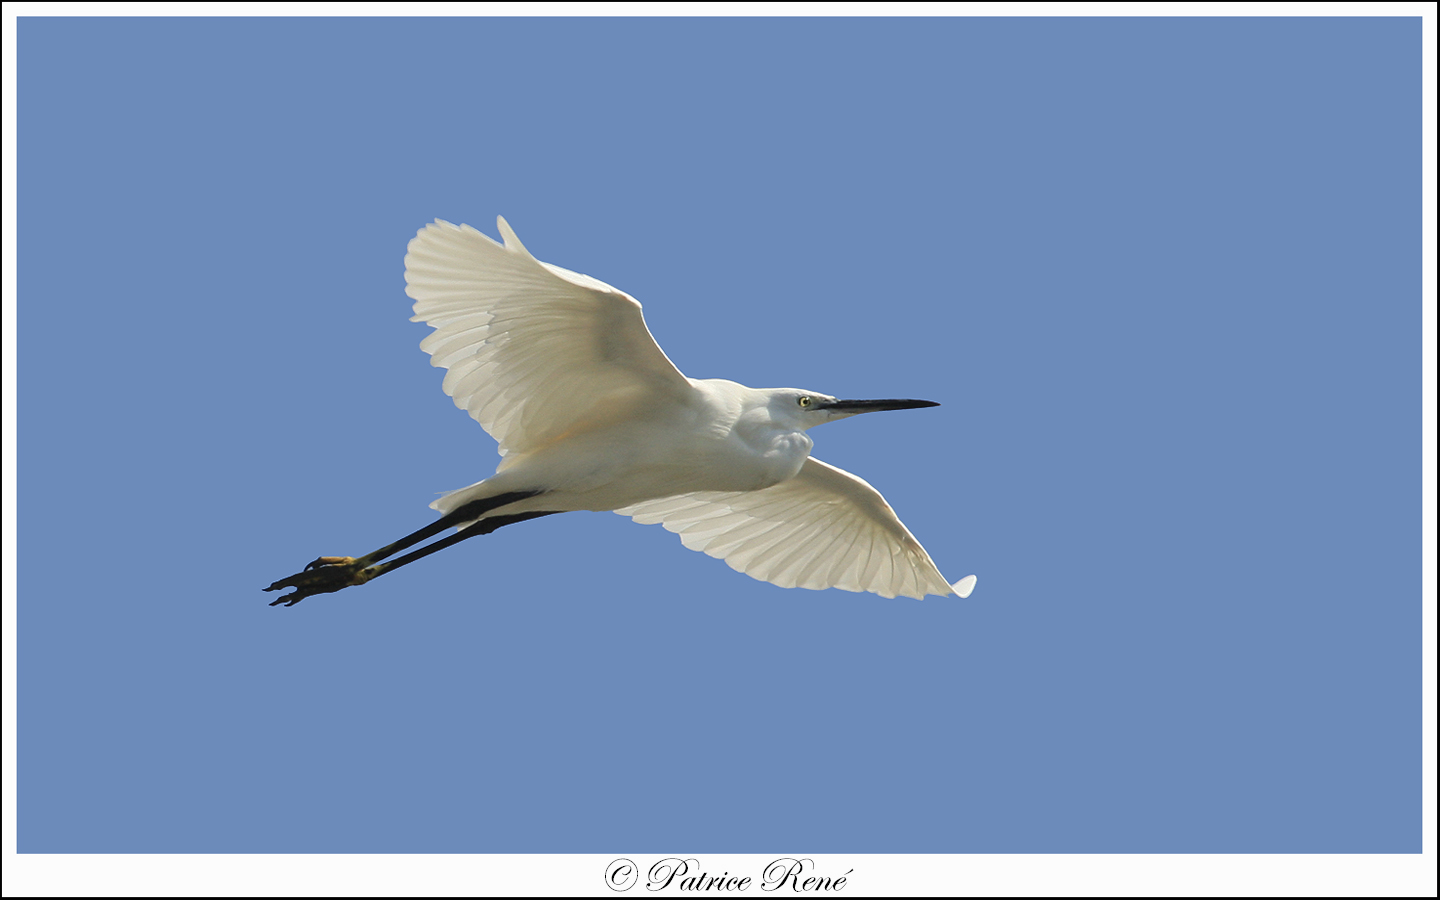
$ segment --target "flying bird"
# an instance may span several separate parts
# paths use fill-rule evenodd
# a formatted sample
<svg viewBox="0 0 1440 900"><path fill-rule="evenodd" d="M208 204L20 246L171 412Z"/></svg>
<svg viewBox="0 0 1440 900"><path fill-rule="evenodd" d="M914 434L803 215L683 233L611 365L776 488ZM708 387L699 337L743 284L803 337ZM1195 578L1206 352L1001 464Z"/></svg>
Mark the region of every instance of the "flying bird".
<svg viewBox="0 0 1440 900"><path fill-rule="evenodd" d="M430 505L442 514L437 521L363 557L319 557L298 574L273 582L265 591L296 589L269 604L292 606L307 597L358 585L456 543L514 523L566 511L610 511L678 533L685 547L719 558L740 572L780 586L872 592L883 596L970 595L976 575L950 584L878 491L861 478L812 457L810 428L862 413L938 406L929 400L852 400L795 388L754 389L725 379L687 379L653 340L636 299L599 280L535 259L501 216L502 245L472 227L439 220L421 229L407 247L405 278L415 317L435 329L420 345L446 373L442 389L499 442L500 463L492 477L444 495ZM452 527L457 532L398 558L391 557Z"/></svg>

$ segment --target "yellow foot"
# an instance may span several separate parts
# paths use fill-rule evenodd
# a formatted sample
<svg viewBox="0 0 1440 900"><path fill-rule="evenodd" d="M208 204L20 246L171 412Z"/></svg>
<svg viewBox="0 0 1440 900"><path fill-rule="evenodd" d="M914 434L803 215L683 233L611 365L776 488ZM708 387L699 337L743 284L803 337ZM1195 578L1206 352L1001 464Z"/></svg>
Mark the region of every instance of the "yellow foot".
<svg viewBox="0 0 1440 900"><path fill-rule="evenodd" d="M347 587L366 583L374 576L360 567L359 561L352 557L319 557L306 566L302 572L273 583L263 590L269 592L294 587L296 591L281 597L269 604L273 606L281 604L292 606L309 596L337 591Z"/></svg>

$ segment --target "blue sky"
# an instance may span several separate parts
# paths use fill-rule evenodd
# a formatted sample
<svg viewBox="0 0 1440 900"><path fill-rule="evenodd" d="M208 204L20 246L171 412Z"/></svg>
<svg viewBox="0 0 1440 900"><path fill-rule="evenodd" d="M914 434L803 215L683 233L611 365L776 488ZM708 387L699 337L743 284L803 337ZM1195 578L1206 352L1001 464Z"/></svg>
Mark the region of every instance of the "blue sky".
<svg viewBox="0 0 1440 900"><path fill-rule="evenodd" d="M1420 848L1420 28L1418 19L1093 19L900 20L23 19L19 28L19 848L21 852L827 852L1418 852ZM274 610L260 588L319 554L360 554L430 521L429 500L492 472L495 443L442 393L402 289L405 242L436 216L494 232L498 212L540 258L603 279L639 298L658 341L685 374L844 395L935 399L941 408L863 417L815 431L816 455L878 486L949 577L980 575L972 598L914 600L773 588L617 515L577 513L522 524L447 551L362 588Z"/></svg>

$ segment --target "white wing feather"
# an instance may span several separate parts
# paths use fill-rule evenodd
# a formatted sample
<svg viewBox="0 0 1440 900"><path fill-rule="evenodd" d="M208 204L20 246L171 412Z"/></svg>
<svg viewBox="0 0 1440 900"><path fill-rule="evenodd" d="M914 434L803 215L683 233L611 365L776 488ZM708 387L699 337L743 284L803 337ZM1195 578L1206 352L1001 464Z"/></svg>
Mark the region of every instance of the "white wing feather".
<svg viewBox="0 0 1440 900"><path fill-rule="evenodd" d="M974 575L950 585L918 541L902 523L880 493L861 478L811 457L796 477L763 490L748 492L701 492L654 500L615 510L641 524L659 524L680 536L684 546L724 560L735 570L779 586L873 592L888 598L906 596L921 599L928 594L968 596L975 583Z"/></svg>
<svg viewBox="0 0 1440 900"><path fill-rule="evenodd" d="M415 300L413 321L423 321L436 330L420 344L435 366L449 369L442 388L498 441L501 455L525 452L571 432L626 418L637 409L666 402L684 402L694 389L654 341L644 322L641 305L630 296L594 278L538 261L525 249L503 218L497 219L504 246L471 227L438 220L420 230L405 255L407 294Z"/></svg>

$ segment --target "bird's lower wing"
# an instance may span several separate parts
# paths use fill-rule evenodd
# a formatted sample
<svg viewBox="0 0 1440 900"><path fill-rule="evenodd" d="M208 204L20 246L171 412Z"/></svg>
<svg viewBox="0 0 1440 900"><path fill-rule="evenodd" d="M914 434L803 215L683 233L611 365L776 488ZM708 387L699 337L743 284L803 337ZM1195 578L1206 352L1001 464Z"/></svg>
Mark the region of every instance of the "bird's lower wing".
<svg viewBox="0 0 1440 900"><path fill-rule="evenodd" d="M878 491L861 478L811 457L795 478L760 491L695 493L648 501L615 511L642 524L658 524L678 534L686 547L726 561L731 567L750 576L782 587L831 588L921 599L928 594L967 596L974 585L974 575L951 585Z"/></svg>
<svg viewBox="0 0 1440 900"><path fill-rule="evenodd" d="M424 321L436 330L420 344L432 357L432 365L448 369L443 389L499 442L501 455L532 450L560 436L600 426L666 403L685 402L695 390L653 340L644 321L640 304L630 296L591 277L538 261L527 251L501 217L504 246L471 227L438 220L417 232L405 256L407 294L415 300L413 321Z"/></svg>

